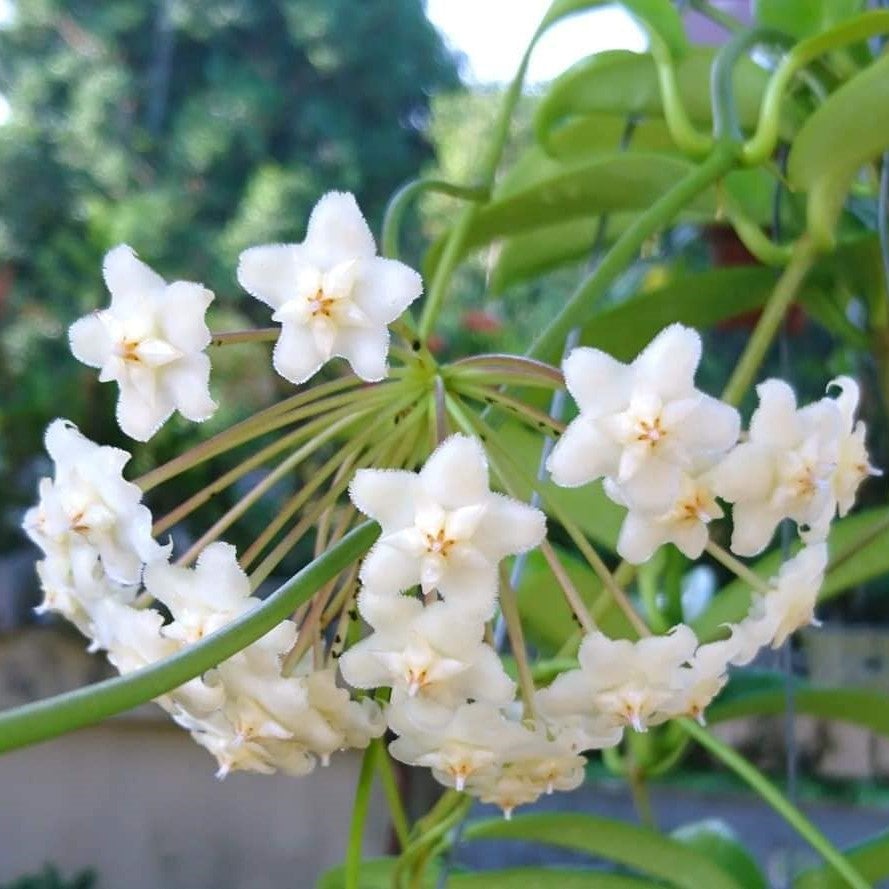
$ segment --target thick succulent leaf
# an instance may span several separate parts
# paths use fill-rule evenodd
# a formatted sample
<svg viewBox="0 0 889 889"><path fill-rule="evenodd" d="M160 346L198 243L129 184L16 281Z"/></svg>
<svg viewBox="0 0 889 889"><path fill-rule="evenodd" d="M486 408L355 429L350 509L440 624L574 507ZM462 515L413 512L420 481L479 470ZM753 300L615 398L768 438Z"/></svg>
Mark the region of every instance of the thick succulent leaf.
<svg viewBox="0 0 889 889"><path fill-rule="evenodd" d="M753 8L756 21L763 26L773 28L798 38L807 37L828 30L839 23L860 13L865 7L865 0L754 0Z"/></svg>
<svg viewBox="0 0 889 889"><path fill-rule="evenodd" d="M889 147L889 54L883 56L844 84L828 97L809 118L794 139L788 159L788 177L793 187L808 192L808 213L809 229L818 242L827 245L833 243L835 225L851 186L861 167L878 156Z"/></svg>
<svg viewBox="0 0 889 889"><path fill-rule="evenodd" d="M797 713L853 724L885 736L889 737L889 709L885 705L885 692L861 688L818 688L799 683L794 690L794 707ZM753 671L751 676L736 674L716 701L707 709L707 721L712 724L740 718L784 714L787 704L784 673Z"/></svg>
<svg viewBox="0 0 889 889"><path fill-rule="evenodd" d="M880 833L844 850L844 854L860 874L875 885L889 878L889 830ZM804 871L793 881L793 889L845 889L846 883L828 864L824 866Z"/></svg>
<svg viewBox="0 0 889 889"><path fill-rule="evenodd" d="M754 857L740 841L730 826L719 819L707 819L695 823L684 825L672 831L670 835L674 839L702 853L729 873L733 874L746 889L768 889L768 883Z"/></svg>
<svg viewBox="0 0 889 889"><path fill-rule="evenodd" d="M663 885L642 879L614 874L556 868L526 867L506 870L493 870L470 874L456 874L449 878L447 885L453 889L489 889L494 886L500 889L657 889Z"/></svg>
<svg viewBox="0 0 889 889"><path fill-rule="evenodd" d="M631 114L663 119L663 108L655 61L651 55L615 50L595 54L575 64L553 82L537 109L534 126L538 142L555 153L560 131L577 119L592 114L608 114L624 118ZM712 123L709 81L714 51L708 48L694 48L688 52L676 66L678 90L689 117L693 122L706 126ZM752 131L758 120L760 105L769 77L768 73L748 59L741 59L733 77L739 123L746 131ZM804 112L797 103L787 99L782 110L781 135L789 139L803 120Z"/></svg>
<svg viewBox="0 0 889 889"><path fill-rule="evenodd" d="M537 843L567 848L623 864L642 874L657 878L678 889L746 889L742 883L705 854L650 829L595 816L574 814L547 814L543 815L520 815L509 821L501 819L477 822L468 826L464 834L465 840L515 840L524 843Z"/></svg>

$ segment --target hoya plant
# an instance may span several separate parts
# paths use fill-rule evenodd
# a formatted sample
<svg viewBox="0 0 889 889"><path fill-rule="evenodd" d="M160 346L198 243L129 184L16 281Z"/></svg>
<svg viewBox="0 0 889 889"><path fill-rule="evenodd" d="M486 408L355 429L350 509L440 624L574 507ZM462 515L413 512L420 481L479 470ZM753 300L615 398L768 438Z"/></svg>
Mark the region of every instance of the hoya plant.
<svg viewBox="0 0 889 889"><path fill-rule="evenodd" d="M213 355L222 349L271 347L270 368L293 392L137 477L125 477L131 453L88 440L70 418L51 422L44 443L55 468L23 524L40 550L41 609L67 617L122 675L118 678L0 714L0 751L43 741L153 699L215 759L220 778L235 770L299 777L354 747L364 751L351 826L343 828L345 864L325 877L325 886L678 886L735 889L765 885L761 872L723 837L702 847L691 838L590 816L522 815L522 806L581 785L589 757L601 755L643 801L645 780L674 768L691 744L701 745L753 787L824 859L797 884L866 887L889 874L889 839L884 835L846 853L836 848L765 776L706 728L710 721L774 709L776 690L759 688L751 700L724 688L763 649L779 647L815 620L819 602L889 571L889 510L881 505L848 515L876 468L860 413L863 401L889 406L887 217L889 128L889 14L852 0L761 1L749 29L697 2L731 32L718 52L692 47L669 0L626 0L623 5L649 33L649 53L602 52L565 71L538 101L532 146L502 172L500 161L533 46L550 25L597 2L555 0L542 22L500 107L472 183L419 178L392 197L378 243L350 193L320 194L300 243L252 245L232 271L245 295L264 303L271 327L211 332L205 316L215 296L198 282L166 279L188 270L152 270L126 245L110 246L102 267L109 303L69 328L72 355L118 391L117 422L135 446L152 438L175 412L196 423L214 415ZM467 354L444 364L430 347L462 262L495 243L486 281L497 292L586 257L580 282L522 354ZM761 370L791 305L799 301L838 341L856 350L865 376L823 373L821 398L803 399L790 382ZM535 868L480 874L449 871L445 854L452 842L500 837L556 844L616 862L620 874ZM728 225L758 263L743 268L686 273L670 251L668 233L699 230L717 220ZM460 207L416 271L399 251L406 208L426 192L442 192ZM702 331L754 309L756 319L720 392L701 389ZM795 694L798 710L885 729L885 699L802 687ZM361 844L372 784L378 776L389 803L399 855L362 863ZM678 606L676 578L702 559L732 578L693 621ZM444 789L435 805L411 825L392 762L431 773ZM224 459L227 471L162 516L151 515L154 490L187 491L190 470ZM256 537L239 549L227 542L252 508L294 477L298 480ZM238 496L189 545L176 548L170 532L186 522L193 529L214 497L234 487ZM264 599L256 594L294 555L314 555ZM668 271L658 284L629 273L654 253ZM464 821L474 800L499 806L506 819Z"/></svg>

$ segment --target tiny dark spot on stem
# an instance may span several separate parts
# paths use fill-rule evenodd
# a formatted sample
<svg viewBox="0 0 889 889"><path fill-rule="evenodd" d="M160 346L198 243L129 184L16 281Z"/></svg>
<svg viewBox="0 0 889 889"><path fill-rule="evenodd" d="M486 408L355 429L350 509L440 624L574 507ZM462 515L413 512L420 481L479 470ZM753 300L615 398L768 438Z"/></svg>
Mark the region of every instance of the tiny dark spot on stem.
<svg viewBox="0 0 889 889"><path fill-rule="evenodd" d="M412 350L416 352L420 350L421 346L421 344L419 340L414 340L411 345Z"/></svg>
<svg viewBox="0 0 889 889"><path fill-rule="evenodd" d="M358 618L358 614L357 609L354 608L350 609L348 613L351 620L357 620Z"/></svg>
<svg viewBox="0 0 889 889"><path fill-rule="evenodd" d="M341 641L341 637L338 633L334 638L334 643L336 644L340 644L342 640Z"/></svg>

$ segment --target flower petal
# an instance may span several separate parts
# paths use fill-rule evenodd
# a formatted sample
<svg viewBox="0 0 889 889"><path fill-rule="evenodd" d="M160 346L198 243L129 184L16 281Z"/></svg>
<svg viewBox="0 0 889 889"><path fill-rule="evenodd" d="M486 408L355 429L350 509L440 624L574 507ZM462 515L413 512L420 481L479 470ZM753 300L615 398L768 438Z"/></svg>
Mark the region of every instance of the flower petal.
<svg viewBox="0 0 889 889"><path fill-rule="evenodd" d="M313 335L310 329L301 325L285 323L282 328L273 352L273 366L280 375L291 382L298 385L304 382L314 375L325 362L318 349Z"/></svg>
<svg viewBox="0 0 889 889"><path fill-rule="evenodd" d="M669 510L675 501L679 492L682 474L682 470L674 464L655 455L640 462L632 477L619 483L620 492L631 508L654 515L659 515Z"/></svg>
<svg viewBox="0 0 889 889"><path fill-rule="evenodd" d="M367 588L381 594L402 592L420 583L420 561L389 545L383 541L378 541L365 558L360 569L360 579Z"/></svg>
<svg viewBox="0 0 889 889"><path fill-rule="evenodd" d="M800 436L799 422L796 414L797 406L795 393L791 386L782 380L770 379L756 386L759 403L750 420L749 436L752 441L786 449L795 448Z"/></svg>
<svg viewBox="0 0 889 889"><path fill-rule="evenodd" d="M300 269L308 265L309 261L301 246L290 244L278 244L252 247L240 253L237 275L238 282L249 293L274 309L278 309L294 296Z"/></svg>
<svg viewBox="0 0 889 889"><path fill-rule="evenodd" d="M347 360L358 377L368 382L376 382L386 377L388 372L387 361L389 345L389 332L387 327L340 327L336 332L331 352L335 355L340 355Z"/></svg>
<svg viewBox="0 0 889 889"><path fill-rule="evenodd" d="M632 381L632 374L629 366L620 362L601 350L590 348L575 348L566 358L562 365L567 388L582 412L592 418L622 410L629 400Z"/></svg>
<svg viewBox="0 0 889 889"><path fill-rule="evenodd" d="M471 541L490 561L498 562L507 555L525 552L539 545L546 535L546 518L540 510L520 501L496 493L490 495L486 509Z"/></svg>
<svg viewBox="0 0 889 889"><path fill-rule="evenodd" d="M434 501L447 510L485 502L489 494L487 460L483 446L476 438L455 434L446 439L427 460L419 475L423 491Z"/></svg>
<svg viewBox="0 0 889 889"><path fill-rule="evenodd" d="M385 534L407 527L414 522L415 494L418 478L415 473L401 470L358 469L349 487L349 495L356 508L365 515L378 520Z"/></svg>
<svg viewBox="0 0 889 889"><path fill-rule="evenodd" d="M122 243L108 252L103 259L103 276L111 295L111 311L121 319L134 314L142 314L145 300L159 295L167 285L164 279L138 258L132 248Z"/></svg>
<svg viewBox="0 0 889 889"><path fill-rule="evenodd" d="M185 281L176 281L168 286L159 300L159 318L165 339L183 353L202 351L209 345L211 338L210 332L205 320L205 315L208 307L214 298L213 293L199 284Z"/></svg>
<svg viewBox="0 0 889 889"><path fill-rule="evenodd" d="M734 407L708 395L702 395L696 406L687 417L685 421L677 426L675 432L696 453L725 452L735 445L740 433L740 414Z"/></svg>
<svg viewBox="0 0 889 889"><path fill-rule="evenodd" d="M753 442L745 442L738 445L719 463L708 473L714 491L719 497L730 502L762 501L768 498L775 483L775 468L773 456L770 449Z"/></svg>
<svg viewBox="0 0 889 889"><path fill-rule="evenodd" d="M739 502L734 505L732 514L733 530L730 547L732 552L741 556L754 556L763 551L770 541L778 525L784 516L760 502Z"/></svg>
<svg viewBox="0 0 889 889"><path fill-rule="evenodd" d="M656 390L665 401L687 396L694 387L694 377L701 358L702 346L700 335L694 329L678 324L672 324L660 332L645 348L634 361L632 366L635 372Z"/></svg>
<svg viewBox="0 0 889 889"><path fill-rule="evenodd" d="M96 313L79 319L70 326L68 333L70 346L72 353L76 359L89 366L97 368L101 368L111 353L113 345L106 326L102 322Z"/></svg>
<svg viewBox="0 0 889 889"><path fill-rule="evenodd" d="M149 440L161 427L173 413L174 405L165 391L161 390L157 391L153 402L147 401L134 386L123 383L121 387L116 412L117 421L122 431L133 439L144 442Z"/></svg>
<svg viewBox="0 0 889 889"><path fill-rule="evenodd" d="M380 257L374 257L360 262L352 295L354 301L372 323L386 325L398 318L412 302L423 293L423 284L421 276L412 268L396 260Z"/></svg>
<svg viewBox="0 0 889 889"><path fill-rule="evenodd" d="M619 447L609 438L604 435L595 424L581 415L571 422L556 444L547 461L546 467L555 483L564 487L576 487L617 471L621 453Z"/></svg>
<svg viewBox="0 0 889 889"><path fill-rule="evenodd" d="M303 246L312 264L325 271L343 262L356 259L373 257L376 253L376 246L372 235L352 193L330 191L317 202L311 213Z"/></svg>
<svg viewBox="0 0 889 889"><path fill-rule="evenodd" d="M617 553L629 563L637 565L648 561L660 546L667 542L668 536L664 525L641 513L634 511L629 511L626 516L620 530L617 546Z"/></svg>
<svg viewBox="0 0 889 889"><path fill-rule="evenodd" d="M209 357L204 352L187 356L163 368L160 375L169 397L181 414L188 419L197 422L204 422L215 412L217 405L210 395L209 384L211 365Z"/></svg>

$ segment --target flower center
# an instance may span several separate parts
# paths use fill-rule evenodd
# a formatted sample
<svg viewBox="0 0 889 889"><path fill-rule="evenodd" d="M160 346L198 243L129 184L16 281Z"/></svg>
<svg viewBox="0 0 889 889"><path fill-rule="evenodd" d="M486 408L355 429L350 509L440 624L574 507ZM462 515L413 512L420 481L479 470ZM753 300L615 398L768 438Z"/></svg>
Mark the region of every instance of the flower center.
<svg viewBox="0 0 889 889"><path fill-rule="evenodd" d="M309 305L312 317L322 316L328 318L333 316L335 304L337 301L337 297L326 294L323 288L319 287L315 293L309 300Z"/></svg>
<svg viewBox="0 0 889 889"><path fill-rule="evenodd" d="M640 442L647 442L653 448L667 434L667 430L663 426L660 413L651 420L643 419L639 419L637 423L636 434L636 440Z"/></svg>
<svg viewBox="0 0 889 889"><path fill-rule="evenodd" d="M443 527L434 534L428 533L425 534L428 552L447 557L450 548L457 544L455 540L447 536Z"/></svg>

